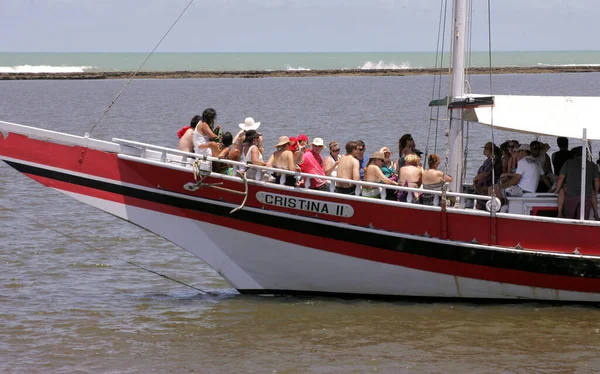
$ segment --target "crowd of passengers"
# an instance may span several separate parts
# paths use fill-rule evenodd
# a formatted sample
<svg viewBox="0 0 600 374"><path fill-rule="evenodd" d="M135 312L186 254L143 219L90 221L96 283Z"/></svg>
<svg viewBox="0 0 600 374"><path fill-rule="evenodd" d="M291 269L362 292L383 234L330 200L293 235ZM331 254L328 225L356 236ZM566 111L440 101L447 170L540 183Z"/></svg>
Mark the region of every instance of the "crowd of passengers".
<svg viewBox="0 0 600 374"><path fill-rule="evenodd" d="M569 140L561 136L557 140L558 151L549 156L550 145L536 140L529 143L520 144L517 140L510 140L503 143L499 147L490 142L486 143L483 151L486 159L479 169L471 187L465 191L471 193L497 196L503 202L509 196L520 197L527 193L543 193L548 192L558 194L558 217L579 219L582 186L581 185L583 148L580 146L569 149ZM592 211L594 220L599 220L598 210L597 195L600 189L600 156L596 163L591 162L591 151L586 161L585 212Z"/></svg>
<svg viewBox="0 0 600 374"><path fill-rule="evenodd" d="M417 149L411 134L404 134L398 141L399 158L392 159L393 152L386 146L366 157L366 144L361 140L347 142L344 148L346 154L341 156L341 147L335 140L328 143L328 155L324 155L325 142L319 136L310 140L304 133L296 137L281 136L273 146L275 151L265 160L262 134L257 131L261 124L250 117L238 125L240 129L235 135L215 126L216 114L215 109L209 108L200 115L194 116L189 125L178 131L180 150L256 165L317 175L338 177L349 182L336 181L333 190L338 193L355 195L357 187L351 181L361 181L416 188L423 191L413 192L385 189L385 199L430 205L434 204L434 196L422 190L441 190L445 184L452 181L452 177L437 169L441 162L439 155L432 154L427 157L427 170L422 167L421 152ZM558 138L557 143L559 150L548 156L549 144L536 141L524 145L515 140L509 140L498 146L489 141L482 149L486 159L479 169L470 186L464 192L475 194L497 196L503 203L507 196L519 197L526 193L539 192L553 192L558 194L558 217L574 218L578 217L581 188L581 146L568 150L568 138ZM291 186L305 187L308 182L311 189L330 191L329 181L315 177L307 179L284 173L278 173L255 175L263 172L258 169L241 167L237 170L244 173L248 179L259 179ZM600 158L596 164L588 161L586 180L586 209L593 209L594 218L598 219L596 196L600 187ZM360 196L372 198L381 198L382 187L360 186ZM213 171L231 175L233 171L227 163L213 162Z"/></svg>

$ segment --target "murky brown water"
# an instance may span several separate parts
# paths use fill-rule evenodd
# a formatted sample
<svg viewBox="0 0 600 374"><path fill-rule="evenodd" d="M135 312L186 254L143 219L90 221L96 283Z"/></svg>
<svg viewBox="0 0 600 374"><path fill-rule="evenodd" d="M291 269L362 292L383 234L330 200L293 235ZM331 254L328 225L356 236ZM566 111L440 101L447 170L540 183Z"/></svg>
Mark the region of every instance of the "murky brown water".
<svg viewBox="0 0 600 374"><path fill-rule="evenodd" d="M489 305L446 303L385 302L312 298L241 297L200 260L152 234L39 185L2 164L0 168L0 204L17 210L0 210L0 372L270 372L288 373L405 372L443 373L450 372L600 372L600 309L588 306L552 306L539 304ZM363 136L369 145L391 145L403 131L410 131L425 144L429 110L416 102L428 101L430 77L388 78L325 78L242 80L180 80L135 82L130 93L97 131L101 138L121 137L167 145L174 141L174 132L194 114L209 105L215 106L230 129L249 114L263 121L267 143L280 135L304 128L312 137L322 131L342 142ZM80 134L84 133L124 82L0 82L0 117L6 120ZM576 84L592 93L598 87L600 73L583 75L507 76L497 86L505 91L524 79L528 88L551 92ZM207 296L120 260L130 261L210 292ZM490 130L473 131L473 149L486 140ZM397 123L397 128L380 130L383 123ZM210 84L214 97L201 90ZM349 98L357 94L363 106Z"/></svg>

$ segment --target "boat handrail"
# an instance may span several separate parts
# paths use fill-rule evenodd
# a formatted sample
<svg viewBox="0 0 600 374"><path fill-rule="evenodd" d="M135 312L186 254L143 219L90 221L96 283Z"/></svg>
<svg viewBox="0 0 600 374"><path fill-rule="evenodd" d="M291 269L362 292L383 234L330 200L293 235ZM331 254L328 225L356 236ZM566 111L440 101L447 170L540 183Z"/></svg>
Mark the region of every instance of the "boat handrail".
<svg viewBox="0 0 600 374"><path fill-rule="evenodd" d="M269 172L275 172L281 174L280 184L283 184L286 175L306 178L305 188L308 188L308 181L313 178L325 180L332 182L338 182L351 184L357 186L361 186L379 188L381 192L380 196L381 200L386 198L386 189L411 192L416 193L425 193L434 195L434 205L438 204L439 200L443 193L443 191L386 184L356 180L305 173L297 171L293 171L272 167L256 165L237 161L210 156L201 155L160 146L117 138L113 138L113 142L118 144L136 148L141 150L142 152L133 156L144 158L159 158L161 162L176 162L191 166L198 159L209 161L218 162L238 167L249 168ZM488 201L493 198L490 196L447 191L446 194L449 197L459 197L460 204L460 208L465 208L466 199L473 200ZM169 156L178 156L183 158L182 161L169 159ZM257 173L257 181L263 181L261 173ZM335 183L330 183L330 191L333 192L335 187ZM360 197L360 188L356 188L355 195ZM147 151L153 151L159 153L153 157Z"/></svg>

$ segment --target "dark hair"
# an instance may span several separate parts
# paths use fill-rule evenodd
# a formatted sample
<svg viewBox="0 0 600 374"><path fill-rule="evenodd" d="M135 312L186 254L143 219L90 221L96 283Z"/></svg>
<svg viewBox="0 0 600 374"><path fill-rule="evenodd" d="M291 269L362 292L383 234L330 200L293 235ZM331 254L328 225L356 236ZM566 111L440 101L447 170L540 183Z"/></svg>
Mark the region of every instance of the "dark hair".
<svg viewBox="0 0 600 374"><path fill-rule="evenodd" d="M366 145L363 140L360 140L356 141L358 147L365 147Z"/></svg>
<svg viewBox="0 0 600 374"><path fill-rule="evenodd" d="M412 139L412 135L410 134L404 134L399 140L399 153L401 153L404 148L406 148L408 141Z"/></svg>
<svg viewBox="0 0 600 374"><path fill-rule="evenodd" d="M229 132L225 132L222 136L221 140L222 144L226 147L229 147L232 143L233 137L231 133Z"/></svg>
<svg viewBox="0 0 600 374"><path fill-rule="evenodd" d="M510 141L508 140L504 142L500 145L500 150L501 154L505 154L509 152L509 145Z"/></svg>
<svg viewBox="0 0 600 374"><path fill-rule="evenodd" d="M493 149L494 157L498 159L500 159L502 156L501 148L496 145L494 145Z"/></svg>
<svg viewBox="0 0 600 374"><path fill-rule="evenodd" d="M428 163L430 167L434 164L438 164L440 163L440 159L438 155L434 154L432 154L428 156Z"/></svg>
<svg viewBox="0 0 600 374"><path fill-rule="evenodd" d="M194 129L200 121L201 120L201 116L200 115L196 115L191 119L190 123L190 127Z"/></svg>
<svg viewBox="0 0 600 374"><path fill-rule="evenodd" d="M249 130L245 132L245 134L244 143L248 143L252 141L251 140L255 138L258 138L262 135L255 130Z"/></svg>
<svg viewBox="0 0 600 374"><path fill-rule="evenodd" d="M559 148L568 148L568 144L569 144L568 138L564 137L558 137L557 140L557 144Z"/></svg>
<svg viewBox="0 0 600 374"><path fill-rule="evenodd" d="M582 146L578 146L571 149L571 152L573 157L577 157L581 158L583 153L583 151Z"/></svg>
<svg viewBox="0 0 600 374"><path fill-rule="evenodd" d="M351 154L352 152L353 151L358 148L358 143L355 141L350 141L346 143L345 148L347 154Z"/></svg>
<svg viewBox="0 0 600 374"><path fill-rule="evenodd" d="M206 108L208 109L205 109L202 115L202 121L206 123L212 128L213 125L216 118L216 112L215 110L211 108Z"/></svg>
<svg viewBox="0 0 600 374"><path fill-rule="evenodd" d="M541 150L543 143L540 142L536 140L535 140L531 142L530 143L530 148L533 149L535 147L540 149Z"/></svg>

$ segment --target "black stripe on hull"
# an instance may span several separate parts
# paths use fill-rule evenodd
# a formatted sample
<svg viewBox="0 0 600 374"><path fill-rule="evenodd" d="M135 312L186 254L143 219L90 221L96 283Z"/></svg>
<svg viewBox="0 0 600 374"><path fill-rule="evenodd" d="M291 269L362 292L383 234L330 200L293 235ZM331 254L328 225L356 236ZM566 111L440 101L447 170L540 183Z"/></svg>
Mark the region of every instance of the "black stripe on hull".
<svg viewBox="0 0 600 374"><path fill-rule="evenodd" d="M444 260L473 265L543 274L584 278L600 278L600 258L596 259L569 257L571 258L558 257L551 254L525 252L507 252L460 246L451 242L445 243L428 242L415 239L406 239L388 235L384 232L372 233L289 218L258 213L242 209L231 216L230 212L231 208L209 203L196 201L183 197L177 197L104 182L8 161L4 162L22 173L29 174L121 195L178 208L186 209L231 219L309 234L315 236L334 239L392 251L402 252L434 259Z"/></svg>
<svg viewBox="0 0 600 374"><path fill-rule="evenodd" d="M395 302L441 303L440 302L483 304L505 304L528 303L535 303L547 305L558 305L575 304L580 305L584 304L589 305L599 305L600 303L596 301L581 301L521 298L480 298L458 297L422 296L393 295L377 294L346 293L315 291L287 290L273 289L237 289L240 294L250 297L296 297L300 298L305 297L310 298L321 297L329 299L334 298L345 300L371 300Z"/></svg>

